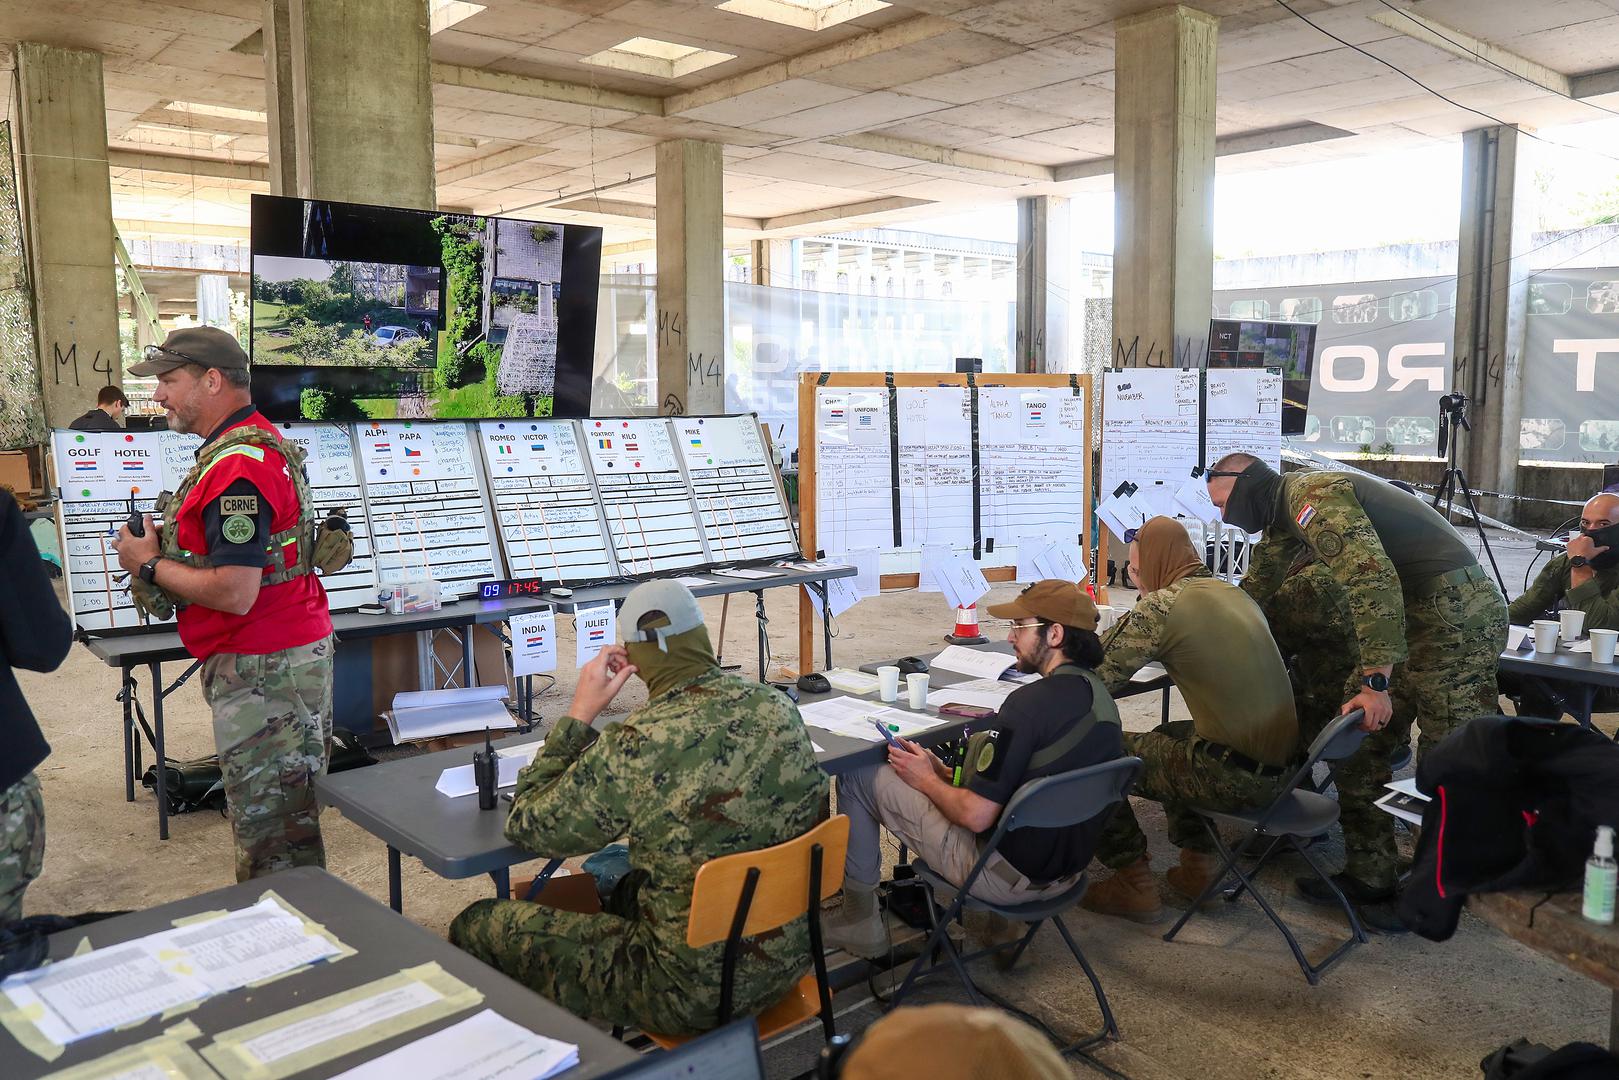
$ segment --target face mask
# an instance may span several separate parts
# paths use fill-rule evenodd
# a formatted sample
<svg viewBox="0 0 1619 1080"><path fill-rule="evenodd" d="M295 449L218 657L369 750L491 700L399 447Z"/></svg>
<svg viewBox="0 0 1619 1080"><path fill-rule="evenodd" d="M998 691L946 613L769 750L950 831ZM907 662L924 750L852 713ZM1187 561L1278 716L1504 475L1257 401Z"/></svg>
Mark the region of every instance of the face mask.
<svg viewBox="0 0 1619 1080"><path fill-rule="evenodd" d="M1264 531L1274 519L1282 481L1282 477L1263 462L1256 462L1245 469L1236 479L1222 512L1222 520L1250 534Z"/></svg>
<svg viewBox="0 0 1619 1080"><path fill-rule="evenodd" d="M664 638L662 649L657 642L625 642L630 661L638 668L638 675L647 685L649 697L654 698L692 682L718 666L706 627L699 626L691 630Z"/></svg>
<svg viewBox="0 0 1619 1080"><path fill-rule="evenodd" d="M1596 547L1606 547L1610 549L1589 559L1589 565L1597 569L1607 569L1619 564L1619 523L1598 529L1584 531L1584 535L1591 540Z"/></svg>

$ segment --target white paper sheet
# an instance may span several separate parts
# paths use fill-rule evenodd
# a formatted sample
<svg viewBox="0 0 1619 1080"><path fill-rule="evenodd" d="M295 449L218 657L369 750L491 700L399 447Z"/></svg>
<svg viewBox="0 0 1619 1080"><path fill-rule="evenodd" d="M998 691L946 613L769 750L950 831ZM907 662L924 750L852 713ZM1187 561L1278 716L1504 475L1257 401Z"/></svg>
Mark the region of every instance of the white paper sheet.
<svg viewBox="0 0 1619 1080"><path fill-rule="evenodd" d="M513 674L517 677L548 673L556 670L558 663L554 610L512 616L509 620L509 629L511 633Z"/></svg>
<svg viewBox="0 0 1619 1080"><path fill-rule="evenodd" d="M1044 576L1038 565L1039 558L1050 548L1060 542L1060 538L1052 535L1023 535L1018 538L1017 545L1016 580L1024 582L1040 581Z"/></svg>
<svg viewBox="0 0 1619 1080"><path fill-rule="evenodd" d="M1523 649L1533 642L1533 630L1529 627L1514 625L1509 625L1509 631L1507 649L1515 651Z"/></svg>
<svg viewBox="0 0 1619 1080"><path fill-rule="evenodd" d="M998 710L1005 698L1020 687L1018 683L988 679L975 679L931 690L927 699L929 705L936 708L949 703L972 705Z"/></svg>
<svg viewBox="0 0 1619 1080"><path fill-rule="evenodd" d="M836 618L864 598L858 589L853 578L828 579L825 584L832 617ZM821 615L823 608L821 597L817 591L804 586L804 590L817 614Z"/></svg>
<svg viewBox="0 0 1619 1080"><path fill-rule="evenodd" d="M773 571L749 568L731 568L711 571L715 576L746 580L760 580L781 576Z"/></svg>
<svg viewBox="0 0 1619 1080"><path fill-rule="evenodd" d="M256 1063L266 1066L311 1048L358 1032L390 1019L442 1001L442 995L433 987L421 982L411 982L346 1004L314 1017L307 1017L278 1028L273 1028L242 1042L241 1049Z"/></svg>
<svg viewBox="0 0 1619 1080"><path fill-rule="evenodd" d="M13 1005L31 1014L41 1035L62 1045L312 963L341 951L329 939L310 933L302 921L268 897L255 905L211 920L175 928L64 960L5 980L0 988Z"/></svg>
<svg viewBox="0 0 1619 1080"><path fill-rule="evenodd" d="M596 606L576 609L574 614L576 637L576 666L583 668L607 645L613 643L616 633L616 607L610 602Z"/></svg>
<svg viewBox="0 0 1619 1080"><path fill-rule="evenodd" d="M939 718L927 714L910 712L861 698L834 698L799 707L806 724L852 738L875 742L883 739L871 722L875 718L901 737L911 737L939 724Z"/></svg>
<svg viewBox="0 0 1619 1080"><path fill-rule="evenodd" d="M930 669L937 670L941 669L982 679L996 680L1014 662L1013 658L1003 653L952 645L941 652L930 661Z"/></svg>
<svg viewBox="0 0 1619 1080"><path fill-rule="evenodd" d="M1085 557L1078 544L1070 542L1061 542L1051 546L1036 559L1035 564L1042 578L1082 583L1088 579Z"/></svg>
<svg viewBox="0 0 1619 1080"><path fill-rule="evenodd" d="M1166 670L1160 663L1154 661L1145 665L1132 675L1130 682L1143 683L1149 683L1168 674Z"/></svg>
<svg viewBox="0 0 1619 1080"><path fill-rule="evenodd" d="M1140 528L1151 515L1151 508L1139 502L1136 498L1119 495L1110 495L1099 503L1096 512L1100 520L1121 540L1128 531Z"/></svg>
<svg viewBox="0 0 1619 1080"><path fill-rule="evenodd" d="M1208 482L1203 477L1194 477L1188 479L1176 492L1174 498L1174 506L1177 512L1199 521L1210 521L1219 520L1221 515L1208 496Z"/></svg>
<svg viewBox="0 0 1619 1080"><path fill-rule="evenodd" d="M877 678L873 675L853 669L838 667L823 672L832 688L850 694L861 695L875 693L879 686Z"/></svg>
<svg viewBox="0 0 1619 1080"><path fill-rule="evenodd" d="M433 707L505 699L510 695L504 683L491 685L437 690L395 693L391 706L396 710Z"/></svg>
<svg viewBox="0 0 1619 1080"><path fill-rule="evenodd" d="M881 592L881 584L879 566L879 554L876 548L865 548L857 550L837 553L833 561L856 567L857 573L853 580L855 588L864 596L875 596Z"/></svg>
<svg viewBox="0 0 1619 1080"><path fill-rule="evenodd" d="M693 588L712 584L712 580L706 577L690 576L684 576L673 579L678 583L684 585L689 588Z"/></svg>
<svg viewBox="0 0 1619 1080"><path fill-rule="evenodd" d="M938 544L936 545L924 545L920 552L920 568L917 591L922 593L931 592L941 592L942 588L938 582L936 572L939 561L950 556L952 551L949 545Z"/></svg>
<svg viewBox="0 0 1619 1080"><path fill-rule="evenodd" d="M502 731L516 729L517 723L502 700L483 700L431 708L396 709L384 715L395 743L484 730Z"/></svg>
<svg viewBox="0 0 1619 1080"><path fill-rule="evenodd" d="M544 1080L578 1063L578 1047L535 1034L487 1008L469 1018L340 1074L333 1080L399 1080L402 1076L415 1080Z"/></svg>
<svg viewBox="0 0 1619 1080"><path fill-rule="evenodd" d="M515 786L519 772L533 761L544 741L497 751L499 766L497 786L502 788ZM434 788L440 794L453 799L475 794L477 790L473 764L444 769Z"/></svg>
<svg viewBox="0 0 1619 1080"><path fill-rule="evenodd" d="M1562 643L1559 647L1572 654L1584 654L1589 655L1591 652L1591 642L1588 638L1573 642Z"/></svg>
<svg viewBox="0 0 1619 1080"><path fill-rule="evenodd" d="M933 577L950 606L963 608L970 606L988 592L988 584L977 564L968 557L951 552L941 556L935 555L933 566Z"/></svg>

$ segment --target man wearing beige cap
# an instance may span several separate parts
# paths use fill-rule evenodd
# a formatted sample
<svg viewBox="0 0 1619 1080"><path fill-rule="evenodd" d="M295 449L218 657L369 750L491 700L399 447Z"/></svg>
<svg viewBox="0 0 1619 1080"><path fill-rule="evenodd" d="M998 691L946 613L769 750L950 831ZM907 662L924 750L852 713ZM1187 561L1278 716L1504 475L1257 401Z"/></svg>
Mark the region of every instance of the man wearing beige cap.
<svg viewBox="0 0 1619 1080"><path fill-rule="evenodd" d="M1024 783L1120 757L1121 731L1115 704L1092 670L1101 659L1097 609L1090 597L1071 581L1045 580L1026 587L1015 601L987 607L991 618L1008 620L1018 671L1043 676L1008 695L995 720L996 739L976 751L963 786L953 786L953 774L933 753L907 740L889 750L889 764L869 767L838 778L838 809L851 819L842 909L825 921L828 944L871 959L886 953L889 941L874 896L881 869L880 828L887 827L940 876L960 886L979 857L978 839L993 830L1003 807ZM1009 833L972 888L972 895L1002 906L1028 902L1068 889L1087 864L1110 810L1084 823L1063 829L1028 828Z"/></svg>

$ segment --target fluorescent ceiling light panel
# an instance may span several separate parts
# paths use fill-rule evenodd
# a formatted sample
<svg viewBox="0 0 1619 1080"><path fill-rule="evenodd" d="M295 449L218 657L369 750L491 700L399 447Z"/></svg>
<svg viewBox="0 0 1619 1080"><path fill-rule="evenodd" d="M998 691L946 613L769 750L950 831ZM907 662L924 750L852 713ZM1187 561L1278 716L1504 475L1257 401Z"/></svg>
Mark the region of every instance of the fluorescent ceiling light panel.
<svg viewBox="0 0 1619 1080"><path fill-rule="evenodd" d="M735 55L646 37L635 37L581 59L584 63L666 79L676 79L700 70L735 59Z"/></svg>
<svg viewBox="0 0 1619 1080"><path fill-rule="evenodd" d="M484 10L487 5L470 3L459 0L429 0L430 24L430 34L436 34L443 30L453 26Z"/></svg>
<svg viewBox="0 0 1619 1080"><path fill-rule="evenodd" d="M169 101L162 106L165 111L186 115L207 116L263 123L267 122L267 114L263 111L236 108L200 103L177 101Z"/></svg>
<svg viewBox="0 0 1619 1080"><path fill-rule="evenodd" d="M812 31L818 31L891 6L883 0L727 0L717 6L721 10Z"/></svg>

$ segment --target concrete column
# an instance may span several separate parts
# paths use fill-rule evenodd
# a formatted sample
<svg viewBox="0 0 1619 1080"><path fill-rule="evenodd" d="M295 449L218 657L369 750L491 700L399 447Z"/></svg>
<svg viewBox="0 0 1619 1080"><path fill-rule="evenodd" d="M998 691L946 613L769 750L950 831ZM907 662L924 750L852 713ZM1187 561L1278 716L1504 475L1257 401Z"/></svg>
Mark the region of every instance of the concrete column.
<svg viewBox="0 0 1619 1080"><path fill-rule="evenodd" d="M269 136L269 182L272 195L296 195L298 191L297 174L297 142L294 121L290 10L292 0L263 0L263 50L266 78L266 107Z"/></svg>
<svg viewBox="0 0 1619 1080"><path fill-rule="evenodd" d="M1067 347L1070 322L1071 274L1071 238L1068 200L1061 196L1022 197L1018 201L1018 233L1016 263L1016 299L1017 371L1029 373L1063 372L1067 370Z"/></svg>
<svg viewBox="0 0 1619 1080"><path fill-rule="evenodd" d="M1214 170L1217 18L1176 4L1120 20L1116 25L1115 218L1113 364L1125 366L1175 366L1200 362L1206 343L1212 298L1212 205Z"/></svg>
<svg viewBox="0 0 1619 1080"><path fill-rule="evenodd" d="M658 144L656 165L657 315L657 391L661 415L697 415L723 413L726 359L724 323L722 145L694 140L674 140Z"/></svg>
<svg viewBox="0 0 1619 1080"><path fill-rule="evenodd" d="M265 0L264 43L273 190L304 197L420 208L435 208L433 101L428 50L429 20L427 0Z"/></svg>
<svg viewBox="0 0 1619 1080"><path fill-rule="evenodd" d="M1472 487L1516 493L1522 403L1522 381L1530 268L1528 261L1534 212L1527 202L1534 191L1532 169L1525 151L1528 136L1514 125L1476 129L1465 133L1455 315L1455 348L1451 389L1468 395L1472 433L1461 434L1458 461ZM1489 514L1503 509L1486 504L1482 509Z"/></svg>
<svg viewBox="0 0 1619 1080"><path fill-rule="evenodd" d="M46 424L61 428L92 407L100 387L122 383L113 225L107 157L106 109L101 54L23 42L17 49L21 217L26 232Z"/></svg>
<svg viewBox="0 0 1619 1080"><path fill-rule="evenodd" d="M789 288L799 288L797 250L793 240L768 239L751 241L752 263L752 284Z"/></svg>

